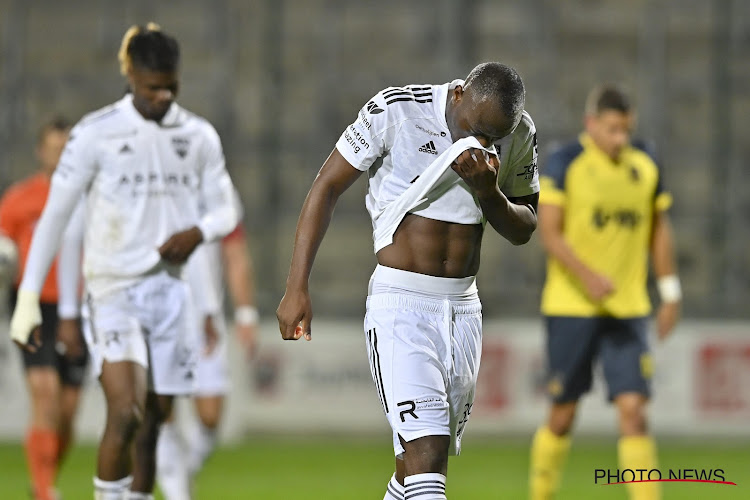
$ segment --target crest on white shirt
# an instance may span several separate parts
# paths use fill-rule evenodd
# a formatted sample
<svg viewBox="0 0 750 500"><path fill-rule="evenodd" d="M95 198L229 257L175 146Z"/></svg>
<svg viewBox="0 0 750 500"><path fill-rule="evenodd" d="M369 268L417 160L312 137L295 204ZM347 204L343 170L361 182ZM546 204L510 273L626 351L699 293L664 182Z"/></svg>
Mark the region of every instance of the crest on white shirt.
<svg viewBox="0 0 750 500"><path fill-rule="evenodd" d="M185 137L181 137L176 136L171 139L173 148L176 154L182 159L186 157L189 151L190 143L190 139Z"/></svg>

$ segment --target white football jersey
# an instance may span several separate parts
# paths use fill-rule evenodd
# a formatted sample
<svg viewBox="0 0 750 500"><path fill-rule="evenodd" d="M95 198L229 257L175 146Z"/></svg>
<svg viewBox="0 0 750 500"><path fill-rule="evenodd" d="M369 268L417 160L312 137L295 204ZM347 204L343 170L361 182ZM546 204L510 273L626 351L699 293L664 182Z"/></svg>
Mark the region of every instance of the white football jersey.
<svg viewBox="0 0 750 500"><path fill-rule="evenodd" d="M225 273L222 247L223 239L201 244L187 262L187 279L192 289L194 301L198 309L208 314L223 314L223 306L225 298ZM234 230L240 228L244 209L238 192L235 190L233 198L234 205L239 215L240 222Z"/></svg>
<svg viewBox="0 0 750 500"><path fill-rule="evenodd" d="M117 102L85 117L74 127L53 178L52 189L64 193L85 192L87 200L84 262L83 267L88 289L95 297L124 285L153 270L162 263L157 249L174 233L196 226L200 228L206 241L214 240L230 232L237 224L238 214L233 201L233 185L225 167L223 152L218 134L208 122L173 103L161 123L144 119L132 104L132 95L128 94Z"/></svg>
<svg viewBox="0 0 750 500"><path fill-rule="evenodd" d="M445 117L448 92L458 85L463 85L463 79L440 85L411 85L404 87L390 87L376 94L359 112L356 121L347 127L337 142L336 148L351 165L362 171L368 170L368 192L366 198L366 207L373 218L407 189L438 156L453 144ZM524 111L521 121L513 132L495 144L501 161L498 183L501 190L507 197L520 197L539 192L537 161L536 129L530 116ZM453 223L472 224L483 222L483 215L478 201L466 183L455 173L455 183L426 207L411 212L424 217ZM382 158L382 163L371 169L377 158Z"/></svg>

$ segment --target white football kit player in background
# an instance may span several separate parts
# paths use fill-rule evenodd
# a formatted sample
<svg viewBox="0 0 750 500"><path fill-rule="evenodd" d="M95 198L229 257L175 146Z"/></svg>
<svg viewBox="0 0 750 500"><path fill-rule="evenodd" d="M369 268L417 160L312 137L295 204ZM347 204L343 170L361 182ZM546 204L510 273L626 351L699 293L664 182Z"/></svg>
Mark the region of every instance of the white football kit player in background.
<svg viewBox="0 0 750 500"><path fill-rule="evenodd" d="M209 123L173 104L160 126L145 120L132 105L132 95L128 94L115 104L85 117L74 128L52 182L53 186L45 213L39 223L32 251L21 288L32 289L37 270L45 264L37 256L44 258L55 242L59 220L66 220L80 195L86 196L83 274L85 281L90 315L88 343L95 360L93 366L99 376L103 361L114 362L128 360L149 367L149 355L155 361L149 382L157 394L191 394L194 389L193 377L197 324L189 304L192 300L187 283L181 279L182 266L165 261L159 253L159 245L180 230L198 226L205 240L210 241L229 232L238 218L232 200L232 184L226 170L218 136ZM198 202L204 198L212 209L203 217L199 217ZM152 343L147 351L145 340ZM149 330L145 338L141 329ZM141 314L139 322L132 321Z"/></svg>
<svg viewBox="0 0 750 500"><path fill-rule="evenodd" d="M387 88L365 103L355 121L346 128L313 184L300 216L286 292L277 312L282 338L295 340L303 336L310 340L311 306L306 284L315 254L338 196L365 170L369 176L366 206L372 218L374 247L378 263L370 281L364 327L372 375L382 407L393 430L396 471L387 488L385 499L445 500L445 478L448 454L459 454L461 439L472 408L481 352L481 308L475 280L485 222L515 245L527 242L536 226L535 207L539 188L536 167L536 136L533 121L523 109L524 91L520 77L513 69L495 62L477 66L467 78L442 85L415 85Z"/></svg>
<svg viewBox="0 0 750 500"><path fill-rule="evenodd" d="M234 330L248 360L252 358L256 345L258 317L255 300L253 269L244 228L240 223L234 231L221 240L201 245L193 254L187 264L189 280L200 316L198 320L199 328L216 337L216 346L212 349L203 341L197 360L195 371L195 390L192 398L197 419L192 426L181 425L179 412L173 410L173 414L162 426L157 447L157 475L160 488L166 500L187 500L191 498L191 487L195 477L216 447L219 427L224 411L224 402L230 388L228 357L229 338L226 318L224 314L225 287L226 283L234 310ZM204 258L209 267L208 280L201 276L199 258ZM238 195L235 200L241 212L241 205ZM204 339L210 336L200 336Z"/></svg>
<svg viewBox="0 0 750 500"><path fill-rule="evenodd" d="M233 185L226 170L219 136L207 121L181 108L174 100L178 87L179 49L176 40L154 26L131 28L125 35L120 55L123 73L127 75L131 91L116 103L84 117L75 127L53 177L49 197L33 238L11 325L12 339L33 349L30 333L39 322L38 294L43 279L60 242L61 232L82 194L86 202L83 268L89 313L87 342L107 400L107 423L99 450L95 491L96 499L150 498L154 480L154 451L159 424L171 405L171 396L192 393L197 329L189 288L182 278L182 265L200 242L216 240L231 232L239 220L233 200ZM136 460L130 465L131 444L135 445Z"/></svg>

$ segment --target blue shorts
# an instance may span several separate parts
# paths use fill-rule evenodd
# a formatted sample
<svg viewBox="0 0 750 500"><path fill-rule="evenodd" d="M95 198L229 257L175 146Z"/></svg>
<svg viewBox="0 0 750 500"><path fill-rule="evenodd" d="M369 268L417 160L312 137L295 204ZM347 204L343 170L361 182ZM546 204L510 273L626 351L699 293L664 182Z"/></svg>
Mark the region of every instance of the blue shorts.
<svg viewBox="0 0 750 500"><path fill-rule="evenodd" d="M620 319L611 317L569 317L545 316L547 331L548 377L547 391L556 404L576 401L591 388L593 361L600 361L608 388L608 397L610 402L621 393L636 392L650 398L650 382L652 374L652 364L647 341L648 317L641 317Z"/></svg>

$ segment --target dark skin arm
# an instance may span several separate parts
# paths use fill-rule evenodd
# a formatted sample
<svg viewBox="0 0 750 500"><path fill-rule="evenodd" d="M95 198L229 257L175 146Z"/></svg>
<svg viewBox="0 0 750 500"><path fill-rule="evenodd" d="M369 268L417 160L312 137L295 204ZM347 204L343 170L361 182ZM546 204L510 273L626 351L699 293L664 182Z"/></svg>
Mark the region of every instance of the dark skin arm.
<svg viewBox="0 0 750 500"><path fill-rule="evenodd" d="M340 195L350 187L362 173L351 165L335 148L320 170L306 198L298 221L292 258L285 293L276 311L281 335L284 340L298 340L303 335L308 342L311 338L312 307L309 293L308 282L314 260L320 245L330 223L334 208Z"/></svg>
<svg viewBox="0 0 750 500"><path fill-rule="evenodd" d="M200 229L196 226L189 229L175 233L164 243L157 249L164 260L173 264L181 264L185 263L194 250L203 240L203 235Z"/></svg>
<svg viewBox="0 0 750 500"><path fill-rule="evenodd" d="M483 212L487 220L496 232L515 245L521 245L528 242L537 225L537 217L536 212L538 200L538 193L510 200L500 191L498 184L498 177L500 166L499 159L494 155L489 155L489 160L485 159L484 151L472 149L463 152L456 160L452 166L453 170L459 175L476 194Z"/></svg>

